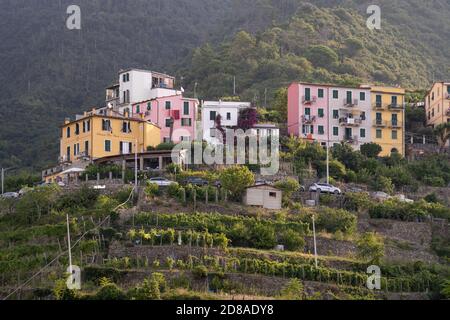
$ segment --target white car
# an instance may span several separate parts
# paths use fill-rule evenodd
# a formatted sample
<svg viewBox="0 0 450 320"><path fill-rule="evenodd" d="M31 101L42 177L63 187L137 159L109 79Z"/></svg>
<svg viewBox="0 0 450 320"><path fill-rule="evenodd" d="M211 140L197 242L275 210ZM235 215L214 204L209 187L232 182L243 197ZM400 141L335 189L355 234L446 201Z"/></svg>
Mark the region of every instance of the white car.
<svg viewBox="0 0 450 320"><path fill-rule="evenodd" d="M171 181L163 177L154 177L156 178L151 178L149 181L149 183L151 183L155 184L159 186L169 186L175 183L174 181Z"/></svg>
<svg viewBox="0 0 450 320"><path fill-rule="evenodd" d="M323 183L314 183L314 184L310 186L309 191L312 192L327 193L340 194L342 193L340 189L329 184Z"/></svg>
<svg viewBox="0 0 450 320"><path fill-rule="evenodd" d="M7 192L5 193L0 195L0 197L1 197L5 199L15 199L19 197L19 193L15 192Z"/></svg>

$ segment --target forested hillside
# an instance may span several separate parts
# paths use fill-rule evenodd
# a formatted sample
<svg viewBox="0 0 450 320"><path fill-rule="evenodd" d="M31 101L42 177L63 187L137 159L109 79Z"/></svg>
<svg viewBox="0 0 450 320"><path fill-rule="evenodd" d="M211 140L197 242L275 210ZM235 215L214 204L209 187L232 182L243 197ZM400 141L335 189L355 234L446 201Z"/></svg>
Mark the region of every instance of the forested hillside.
<svg viewBox="0 0 450 320"><path fill-rule="evenodd" d="M147 68L177 74L179 84L191 91L196 81L199 98L216 98L232 94L232 78L236 76L238 95L263 105L265 88L269 103L275 90L294 80L336 81L350 83L365 81L377 81L411 87L425 88L433 78L448 78L450 27L447 22L450 11L450 4L445 0L427 1L411 0L381 1L214 0L138 0L130 1L108 0L77 0L82 12L82 30L69 30L65 27L66 9L73 2L62 0L5 0L0 3L0 79L2 86L0 101L1 122L0 129L0 165L39 168L55 162L58 146L58 127L64 117L102 103L105 87L114 81L118 70L127 67ZM379 3L382 10L382 30L371 32L365 26L367 5Z"/></svg>

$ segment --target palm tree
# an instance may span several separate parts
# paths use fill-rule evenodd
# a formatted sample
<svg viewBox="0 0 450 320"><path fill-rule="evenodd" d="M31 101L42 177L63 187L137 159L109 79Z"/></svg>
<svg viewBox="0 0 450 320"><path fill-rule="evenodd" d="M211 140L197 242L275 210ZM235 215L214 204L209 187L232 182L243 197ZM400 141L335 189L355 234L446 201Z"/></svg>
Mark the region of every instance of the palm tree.
<svg viewBox="0 0 450 320"><path fill-rule="evenodd" d="M450 123L444 123L435 127L434 131L434 135L436 136L440 150L440 152L443 152L445 148L447 142L450 138Z"/></svg>

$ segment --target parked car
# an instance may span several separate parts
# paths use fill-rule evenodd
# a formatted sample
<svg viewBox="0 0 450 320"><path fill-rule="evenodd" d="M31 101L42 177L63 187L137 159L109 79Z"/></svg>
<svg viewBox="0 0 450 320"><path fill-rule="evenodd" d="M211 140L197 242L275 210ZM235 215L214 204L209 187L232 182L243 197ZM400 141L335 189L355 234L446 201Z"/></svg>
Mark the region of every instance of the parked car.
<svg viewBox="0 0 450 320"><path fill-rule="evenodd" d="M305 192L306 190L305 186L301 185L300 186L299 192L300 191L301 192Z"/></svg>
<svg viewBox="0 0 450 320"><path fill-rule="evenodd" d="M174 181L171 181L163 177L154 177L149 180L150 183L153 183L159 186L168 186L175 183Z"/></svg>
<svg viewBox="0 0 450 320"><path fill-rule="evenodd" d="M198 177L188 177L184 182L186 185L189 184L196 186L205 186L209 185L209 182L206 180L202 178Z"/></svg>
<svg viewBox="0 0 450 320"><path fill-rule="evenodd" d="M14 199L19 197L19 193L15 192L7 192L1 195L0 196L5 199Z"/></svg>
<svg viewBox="0 0 450 320"><path fill-rule="evenodd" d="M313 192L326 193L341 194L341 190L339 188L332 186L334 185L323 183L314 183L314 184L310 186L309 191Z"/></svg>

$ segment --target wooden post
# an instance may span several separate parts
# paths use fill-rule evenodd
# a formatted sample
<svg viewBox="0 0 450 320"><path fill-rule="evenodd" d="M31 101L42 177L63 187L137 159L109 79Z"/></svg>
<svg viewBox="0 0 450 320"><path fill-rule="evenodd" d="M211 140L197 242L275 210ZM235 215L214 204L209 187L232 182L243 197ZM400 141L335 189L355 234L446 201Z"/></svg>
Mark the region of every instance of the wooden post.
<svg viewBox="0 0 450 320"><path fill-rule="evenodd" d="M215 190L215 200L216 204L219 202L218 191L217 187Z"/></svg>
<svg viewBox="0 0 450 320"><path fill-rule="evenodd" d="M85 176L85 182L87 183L89 181L89 177L87 173Z"/></svg>
<svg viewBox="0 0 450 320"><path fill-rule="evenodd" d="M100 183L100 173L97 173L97 185L101 184Z"/></svg>
<svg viewBox="0 0 450 320"><path fill-rule="evenodd" d="M185 188L181 189L183 190L183 203L186 204L186 189Z"/></svg>
<svg viewBox="0 0 450 320"><path fill-rule="evenodd" d="M122 162L122 183L125 184L125 178L126 166L126 162L124 159Z"/></svg>
<svg viewBox="0 0 450 320"><path fill-rule="evenodd" d="M112 172L110 170L109 175L109 181L112 182L113 176Z"/></svg>
<svg viewBox="0 0 450 320"><path fill-rule="evenodd" d="M209 201L208 196L208 186L204 187L206 188L205 191L205 204L208 205L208 199Z"/></svg>
<svg viewBox="0 0 450 320"><path fill-rule="evenodd" d="M193 192L194 207L194 212L196 209L196 190L194 187Z"/></svg>

